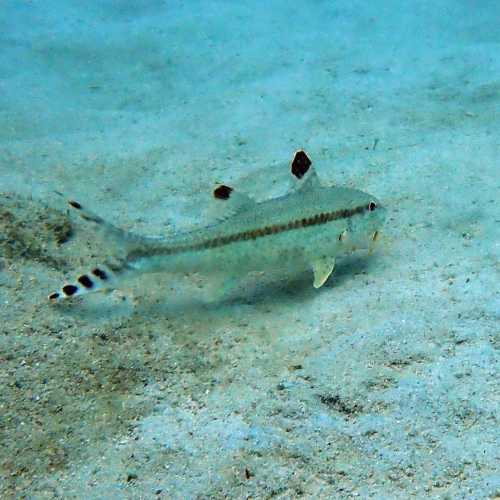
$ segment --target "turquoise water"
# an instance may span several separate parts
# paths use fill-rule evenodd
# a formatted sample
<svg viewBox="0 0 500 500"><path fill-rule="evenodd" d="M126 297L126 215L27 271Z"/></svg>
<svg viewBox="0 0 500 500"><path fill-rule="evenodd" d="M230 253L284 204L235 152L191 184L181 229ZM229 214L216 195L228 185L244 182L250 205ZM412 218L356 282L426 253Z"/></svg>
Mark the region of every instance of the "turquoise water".
<svg viewBox="0 0 500 500"><path fill-rule="evenodd" d="M494 498L500 495L498 414L499 266L500 5L496 1L376 2L272 2L112 2L3 2L0 8L0 340L0 490L2 498L406 498ZM234 290L213 301L214 285L206 276L141 275L113 293L89 295L55 306L47 302L47 294L106 258L110 241L68 213L63 197L75 199L118 226L141 234L164 236L210 222L212 188L223 182L260 201L284 194L289 187L289 163L297 149L305 148L324 184L354 187L375 194L389 212L374 254L358 253L338 260L336 270L325 286L315 291L309 269L242 276Z"/></svg>

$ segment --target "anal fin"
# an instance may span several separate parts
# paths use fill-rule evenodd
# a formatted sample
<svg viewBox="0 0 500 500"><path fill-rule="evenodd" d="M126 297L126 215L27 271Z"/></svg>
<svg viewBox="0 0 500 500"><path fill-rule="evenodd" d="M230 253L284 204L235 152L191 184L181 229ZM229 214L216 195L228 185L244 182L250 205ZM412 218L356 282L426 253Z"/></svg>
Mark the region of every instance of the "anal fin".
<svg viewBox="0 0 500 500"><path fill-rule="evenodd" d="M335 257L323 257L316 260L311 263L314 275L314 280L313 285L316 289L321 287L327 280L333 271L335 266Z"/></svg>

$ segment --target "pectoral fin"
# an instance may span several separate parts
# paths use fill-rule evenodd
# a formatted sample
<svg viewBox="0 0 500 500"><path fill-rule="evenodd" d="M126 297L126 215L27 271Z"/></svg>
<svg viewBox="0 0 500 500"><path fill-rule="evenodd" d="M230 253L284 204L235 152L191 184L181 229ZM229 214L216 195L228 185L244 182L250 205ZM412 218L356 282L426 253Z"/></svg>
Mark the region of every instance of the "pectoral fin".
<svg viewBox="0 0 500 500"><path fill-rule="evenodd" d="M319 259L312 262L312 267L314 275L314 280L313 284L314 288L320 288L326 281L330 275L333 271L335 266L335 258L331 257L324 257Z"/></svg>

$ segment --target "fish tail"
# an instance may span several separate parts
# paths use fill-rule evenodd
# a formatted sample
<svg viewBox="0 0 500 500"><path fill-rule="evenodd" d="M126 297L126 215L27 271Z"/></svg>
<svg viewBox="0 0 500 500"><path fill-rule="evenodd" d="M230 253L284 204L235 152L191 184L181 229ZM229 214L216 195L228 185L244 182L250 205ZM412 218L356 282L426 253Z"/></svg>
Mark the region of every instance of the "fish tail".
<svg viewBox="0 0 500 500"><path fill-rule="evenodd" d="M90 293L102 291L111 290L116 287L116 285L119 280L119 275L111 270L109 266L105 266L101 265L93 268L87 273L82 274L75 279L74 282L64 284L59 290L49 294L48 298L51 302L56 303L68 298L83 295Z"/></svg>
<svg viewBox="0 0 500 500"><path fill-rule="evenodd" d="M74 200L68 200L68 204L81 219L93 225L95 234L102 239L110 256L102 265L95 266L86 273L80 275L72 282L64 284L60 289L49 294L48 297L51 302L58 302L68 298L116 288L123 277L131 269L127 263L127 253L139 237L112 224Z"/></svg>
<svg viewBox="0 0 500 500"><path fill-rule="evenodd" d="M79 217L86 222L93 224L96 232L100 236L107 242L113 242L121 250L127 249L137 237L131 233L125 230L115 226L90 210L75 200L68 200L68 204Z"/></svg>

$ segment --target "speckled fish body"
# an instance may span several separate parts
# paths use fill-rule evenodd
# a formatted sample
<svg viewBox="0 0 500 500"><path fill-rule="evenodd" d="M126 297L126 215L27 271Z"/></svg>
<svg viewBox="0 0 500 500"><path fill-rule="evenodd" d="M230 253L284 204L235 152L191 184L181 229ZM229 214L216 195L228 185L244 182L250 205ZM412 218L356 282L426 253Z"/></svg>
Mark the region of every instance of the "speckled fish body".
<svg viewBox="0 0 500 500"><path fill-rule="evenodd" d="M119 285L120 276L138 273L163 271L173 273L199 272L235 275L254 270L312 267L314 275L314 287L321 287L334 269L336 257L360 249L371 249L385 218L385 210L375 197L356 189L323 186L310 165L310 161L303 151L299 151L292 162L292 172L295 177L295 184L285 196L258 203L226 186L220 186L214 192L214 202L220 205L222 212L229 215L205 227L163 238L148 238L124 232L85 209L78 202L69 202L83 218L94 223L113 240L118 250L115 261L93 269L90 273L80 276L75 284L66 285L48 297L55 301L68 297Z"/></svg>
<svg viewBox="0 0 500 500"><path fill-rule="evenodd" d="M167 241L144 240L137 242L137 247L132 249L127 256L128 265L140 270L149 271L167 270L172 272L201 271L207 272L232 270L244 271L309 264L319 258L332 257L361 248L368 248L375 232L379 229L382 209L376 216L369 212L369 203L379 204L374 197L356 189L318 187L314 189L295 191L282 197L262 202L213 225L171 238Z"/></svg>

